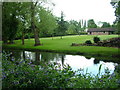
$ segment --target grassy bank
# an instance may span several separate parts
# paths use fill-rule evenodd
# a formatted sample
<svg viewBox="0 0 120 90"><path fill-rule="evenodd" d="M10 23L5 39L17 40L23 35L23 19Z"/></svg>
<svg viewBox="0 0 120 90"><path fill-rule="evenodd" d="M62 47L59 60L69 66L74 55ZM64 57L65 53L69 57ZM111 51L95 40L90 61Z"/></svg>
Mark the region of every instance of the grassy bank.
<svg viewBox="0 0 120 90"><path fill-rule="evenodd" d="M9 48L29 50L36 50L45 51L58 52L72 54L77 54L91 56L101 56L99 57L104 56L111 57L118 56L118 52L120 49L116 48L109 47L105 47L91 46L71 46L72 43L83 43L87 40L93 40L93 37L96 35L83 35L79 36L75 35L76 36L64 36L63 39L60 39L60 37L54 37L53 39L51 38L42 38L40 39L42 44L44 45L38 46L34 46L34 39L26 39L25 41L25 45L23 45L21 44L21 40L17 40L16 39L15 44L3 45L3 48ZM101 35L97 37L100 37L101 40L110 39L108 38L118 37L118 35Z"/></svg>

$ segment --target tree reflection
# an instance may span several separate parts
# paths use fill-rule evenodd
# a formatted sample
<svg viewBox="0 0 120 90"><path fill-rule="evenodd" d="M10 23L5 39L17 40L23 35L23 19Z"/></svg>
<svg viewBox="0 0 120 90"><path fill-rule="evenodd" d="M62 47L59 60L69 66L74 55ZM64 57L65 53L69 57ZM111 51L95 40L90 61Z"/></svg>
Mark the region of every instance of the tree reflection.
<svg viewBox="0 0 120 90"><path fill-rule="evenodd" d="M60 54L61 61L62 63L62 67L64 65L64 61L65 55L64 54Z"/></svg>
<svg viewBox="0 0 120 90"><path fill-rule="evenodd" d="M21 52L23 53L23 59L25 62L26 57L25 59L25 51Z"/></svg>
<svg viewBox="0 0 120 90"><path fill-rule="evenodd" d="M85 56L86 59L91 59L91 57Z"/></svg>
<svg viewBox="0 0 120 90"><path fill-rule="evenodd" d="M94 59L94 64L99 64L101 62L97 59Z"/></svg>
<svg viewBox="0 0 120 90"><path fill-rule="evenodd" d="M40 52L35 52L35 65L40 65Z"/></svg>

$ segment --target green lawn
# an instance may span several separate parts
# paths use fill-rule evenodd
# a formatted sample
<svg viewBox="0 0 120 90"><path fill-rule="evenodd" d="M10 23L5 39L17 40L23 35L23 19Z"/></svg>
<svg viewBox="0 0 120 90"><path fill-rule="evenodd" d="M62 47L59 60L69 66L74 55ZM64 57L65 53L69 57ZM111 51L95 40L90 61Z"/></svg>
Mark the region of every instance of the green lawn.
<svg viewBox="0 0 120 90"><path fill-rule="evenodd" d="M44 45L40 46L34 46L34 39L26 39L25 41L25 45L23 45L21 44L21 40L17 40L16 39L15 44L9 45L3 45L3 48L12 48L17 49L32 50L41 50L46 51L59 52L66 53L75 54L79 54L91 56L108 56L110 57L114 55L118 55L118 50L119 50L118 48L106 47L90 46L72 46L70 45L74 42L75 43L83 43L87 40L92 40L94 36L97 36L95 35L83 35L77 36L79 35L76 35L72 36L64 36L63 39L60 39L60 37L55 37L54 36L53 41L51 37L49 38L40 38L41 42ZM99 35L98 38L99 36L101 40L107 39L109 38L118 37L118 35Z"/></svg>

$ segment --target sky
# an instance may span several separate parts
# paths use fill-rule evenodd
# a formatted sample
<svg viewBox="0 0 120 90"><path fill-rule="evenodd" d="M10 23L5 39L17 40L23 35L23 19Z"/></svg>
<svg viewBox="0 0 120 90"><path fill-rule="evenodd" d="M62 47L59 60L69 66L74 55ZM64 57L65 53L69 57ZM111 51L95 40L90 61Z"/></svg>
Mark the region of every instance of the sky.
<svg viewBox="0 0 120 90"><path fill-rule="evenodd" d="M65 18L64 16L65 20L76 20L78 21L82 19L85 20L94 19L97 25L97 22L101 21L104 22L109 22L111 24L114 22L116 17L115 16L114 11L115 11L110 3L111 0L52 0L52 2L56 5L53 7L53 11L54 15L59 16L59 18L61 14L60 14L62 10L65 16Z"/></svg>

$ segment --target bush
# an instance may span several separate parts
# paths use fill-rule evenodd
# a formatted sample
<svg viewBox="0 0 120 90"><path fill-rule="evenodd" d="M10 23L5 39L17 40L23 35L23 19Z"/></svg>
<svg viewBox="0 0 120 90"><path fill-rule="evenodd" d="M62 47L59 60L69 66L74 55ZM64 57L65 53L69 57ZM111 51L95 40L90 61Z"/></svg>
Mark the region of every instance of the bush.
<svg viewBox="0 0 120 90"><path fill-rule="evenodd" d="M92 44L93 43L89 40L88 40L84 43L88 44Z"/></svg>
<svg viewBox="0 0 120 90"><path fill-rule="evenodd" d="M93 39L94 43L96 43L100 41L100 38L98 37L94 37Z"/></svg>
<svg viewBox="0 0 120 90"><path fill-rule="evenodd" d="M80 35L87 35L89 33L85 32L80 32Z"/></svg>

